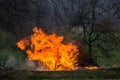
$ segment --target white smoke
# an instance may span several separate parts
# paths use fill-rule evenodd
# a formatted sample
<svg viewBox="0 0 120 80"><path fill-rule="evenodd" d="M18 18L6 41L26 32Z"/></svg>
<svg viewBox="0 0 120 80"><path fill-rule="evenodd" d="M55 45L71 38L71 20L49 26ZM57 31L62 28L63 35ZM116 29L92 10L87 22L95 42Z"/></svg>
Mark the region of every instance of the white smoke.
<svg viewBox="0 0 120 80"><path fill-rule="evenodd" d="M26 65L29 69L37 71L48 71L47 67L44 67L46 66L41 63L36 61L28 60L26 60Z"/></svg>
<svg viewBox="0 0 120 80"><path fill-rule="evenodd" d="M12 67L10 68L15 67L16 63L15 57L14 57L11 55L9 55L8 58L5 63L6 63L6 67Z"/></svg>

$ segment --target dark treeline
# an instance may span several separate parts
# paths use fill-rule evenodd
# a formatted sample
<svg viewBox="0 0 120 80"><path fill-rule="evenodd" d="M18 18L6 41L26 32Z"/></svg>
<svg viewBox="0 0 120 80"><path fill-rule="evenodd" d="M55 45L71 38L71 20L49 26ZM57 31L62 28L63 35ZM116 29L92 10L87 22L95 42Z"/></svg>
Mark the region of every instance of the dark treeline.
<svg viewBox="0 0 120 80"><path fill-rule="evenodd" d="M95 18L95 22L99 25L95 27L100 29L98 30L116 31L120 30L119 25L119 21L120 15L119 17L120 12L119 11L120 7L119 5L120 1L118 0L108 0L110 1L102 0L59 0L28 0L0 0L0 15L1 21L0 25L5 29L13 33L17 36L20 37L29 33L30 33L32 28L37 25L44 28L45 30L48 29L47 31L50 32L56 32L60 30L62 28L69 28L81 25L82 26L81 22L84 20L87 22L85 19L92 17L92 12L91 14L92 7L94 7L95 15L94 15L96 19Z"/></svg>

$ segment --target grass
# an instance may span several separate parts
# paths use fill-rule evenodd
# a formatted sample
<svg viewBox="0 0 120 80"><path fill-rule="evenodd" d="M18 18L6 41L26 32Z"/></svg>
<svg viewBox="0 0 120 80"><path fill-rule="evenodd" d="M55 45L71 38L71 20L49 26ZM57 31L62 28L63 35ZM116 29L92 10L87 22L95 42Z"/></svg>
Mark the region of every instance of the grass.
<svg viewBox="0 0 120 80"><path fill-rule="evenodd" d="M111 68L107 69L106 67L106 69L90 70L84 70L68 71L23 71L25 70L21 71L17 70L9 71L0 71L0 80L84 80L88 79L95 80L112 79L120 79L120 68Z"/></svg>

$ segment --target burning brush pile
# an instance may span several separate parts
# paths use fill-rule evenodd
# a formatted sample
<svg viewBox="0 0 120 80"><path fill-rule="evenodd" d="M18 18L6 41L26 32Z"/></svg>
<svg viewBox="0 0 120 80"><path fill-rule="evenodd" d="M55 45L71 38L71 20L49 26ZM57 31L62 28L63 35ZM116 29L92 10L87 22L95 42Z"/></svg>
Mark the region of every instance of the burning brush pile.
<svg viewBox="0 0 120 80"><path fill-rule="evenodd" d="M54 34L47 34L45 33L40 29L36 27L33 30L34 33L30 36L27 37L23 39L18 42L17 41L17 45L21 50L25 50L29 60L31 60L43 65L45 70L51 70L49 71L58 70L56 71L63 70L75 70L78 65L77 60L78 55L78 51L77 46L76 46L71 43L64 44L62 41L63 41L63 36L57 36L57 35L53 33Z"/></svg>

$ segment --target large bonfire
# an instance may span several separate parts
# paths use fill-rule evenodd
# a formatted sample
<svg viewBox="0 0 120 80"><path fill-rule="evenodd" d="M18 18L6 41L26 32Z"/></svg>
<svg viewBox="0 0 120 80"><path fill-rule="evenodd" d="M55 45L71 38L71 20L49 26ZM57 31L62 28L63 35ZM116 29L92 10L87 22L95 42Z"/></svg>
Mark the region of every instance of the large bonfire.
<svg viewBox="0 0 120 80"><path fill-rule="evenodd" d="M47 34L43 32L40 28L35 27L33 30L34 33L30 36L23 39L18 42L17 41L17 45L21 50L25 50L28 56L28 59L34 61L38 61L36 62L41 63L49 70L74 70L77 66L77 62L78 50L76 46L71 43L64 44L62 41L63 41L63 36L57 36L57 35L53 33L54 34Z"/></svg>

